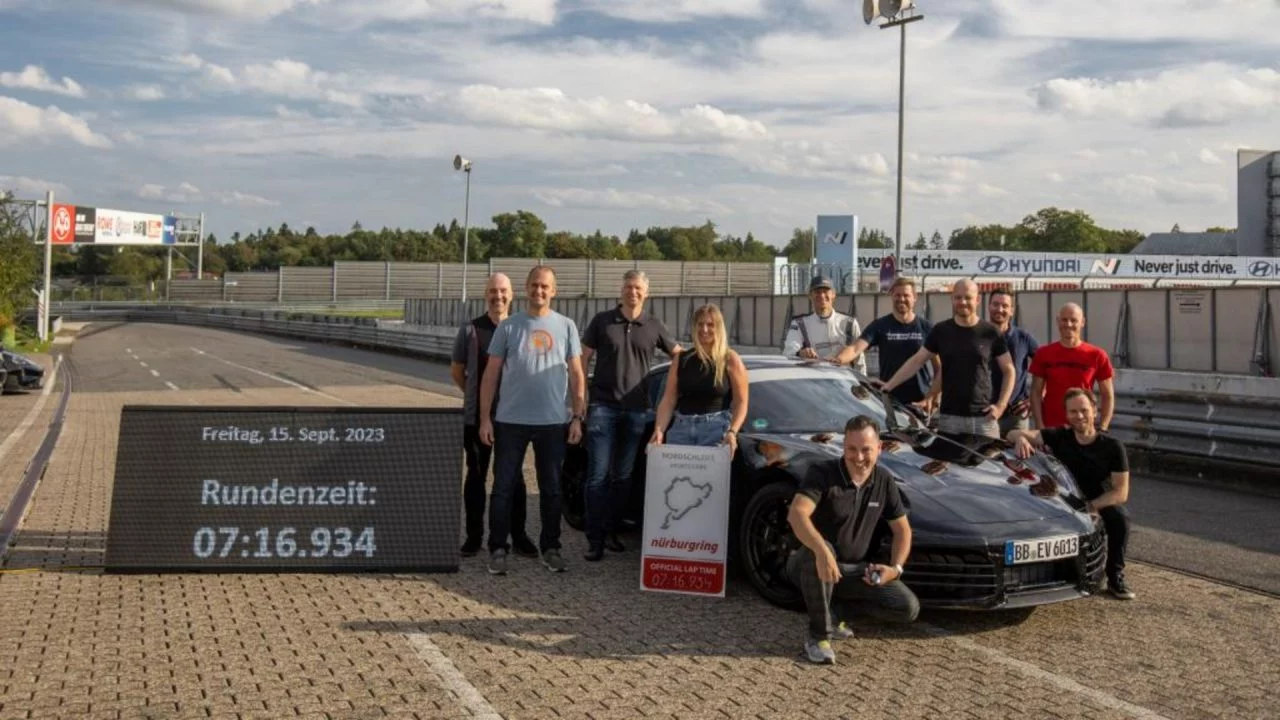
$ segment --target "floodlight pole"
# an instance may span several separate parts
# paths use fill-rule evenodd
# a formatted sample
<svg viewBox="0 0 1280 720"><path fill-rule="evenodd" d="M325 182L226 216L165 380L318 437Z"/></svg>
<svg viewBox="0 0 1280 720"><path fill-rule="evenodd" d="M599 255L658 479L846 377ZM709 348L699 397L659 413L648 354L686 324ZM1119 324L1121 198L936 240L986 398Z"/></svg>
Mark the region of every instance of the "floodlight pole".
<svg viewBox="0 0 1280 720"><path fill-rule="evenodd" d="M916 15L902 17L882 24L880 28L900 27L900 61L898 117L896 217L895 238L895 276L901 275L901 259L903 247L902 235L903 199L905 91L905 57L906 27L908 23L924 19L924 15Z"/></svg>
<svg viewBox="0 0 1280 720"><path fill-rule="evenodd" d="M469 252L469 195L471 172L471 165L469 161L463 168L466 176L466 187L464 205L464 244L462 257L463 265L461 298L462 302L462 310L465 314L465 305L467 298L466 288L467 276L467 267Z"/></svg>
<svg viewBox="0 0 1280 720"><path fill-rule="evenodd" d="M199 280L203 279L203 256L204 232L204 225L205 213L201 212L199 218L199 224L197 250L197 272L196 279ZM175 241L177 231L175 225Z"/></svg>

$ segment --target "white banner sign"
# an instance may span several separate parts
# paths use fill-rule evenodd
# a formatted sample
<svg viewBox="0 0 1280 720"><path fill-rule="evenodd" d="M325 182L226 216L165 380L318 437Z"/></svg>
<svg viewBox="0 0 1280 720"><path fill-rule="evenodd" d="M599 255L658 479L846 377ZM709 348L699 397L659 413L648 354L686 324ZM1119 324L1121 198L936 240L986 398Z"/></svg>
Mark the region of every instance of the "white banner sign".
<svg viewBox="0 0 1280 720"><path fill-rule="evenodd" d="M174 244L174 218L164 216L100 208L96 208L96 230L94 242L101 244Z"/></svg>
<svg viewBox="0 0 1280 720"><path fill-rule="evenodd" d="M661 445L649 448L646 461L646 486L641 581L641 590L722 597L725 593L729 516L729 500L731 460L727 446L703 447L672 445Z"/></svg>
<svg viewBox="0 0 1280 720"><path fill-rule="evenodd" d="M1118 255L984 251L904 251L898 263L898 272L912 276L935 275L979 276L1009 278L1017 277L1122 278L1147 279L1160 278L1266 280L1280 279L1280 257L1169 256L1159 255ZM859 249L858 266L861 273L878 274L883 257L892 252L884 249Z"/></svg>

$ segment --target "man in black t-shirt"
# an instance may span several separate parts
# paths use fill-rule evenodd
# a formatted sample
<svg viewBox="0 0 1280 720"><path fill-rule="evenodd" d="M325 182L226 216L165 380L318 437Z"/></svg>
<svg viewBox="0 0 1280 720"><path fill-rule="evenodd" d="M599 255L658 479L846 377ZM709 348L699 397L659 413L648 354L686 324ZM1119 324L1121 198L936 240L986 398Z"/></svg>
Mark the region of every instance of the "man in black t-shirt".
<svg viewBox="0 0 1280 720"><path fill-rule="evenodd" d="M954 284L952 293L953 317L934 326L921 348L882 387L890 391L909 380L933 357L941 357L941 396L938 432L953 435L973 435L1000 438L998 420L1007 409L1014 386L1016 372L1011 356L1000 332L994 325L981 319L977 312L978 288L972 280L962 279ZM992 386L992 367L998 363L1004 379L999 389Z"/></svg>
<svg viewBox="0 0 1280 720"><path fill-rule="evenodd" d="M451 358L451 377L464 395L464 449L467 470L464 485L465 529L466 537L460 553L467 557L477 554L483 541L486 498L486 485L493 449L479 440L479 390L487 362L487 349L497 325L507 318L512 296L512 288L509 276L496 272L487 280L485 294L487 313L462 324L456 337ZM538 557L538 548L526 534L527 509L525 485L522 478L515 485L511 516L512 544L517 553L526 557Z"/></svg>
<svg viewBox="0 0 1280 720"><path fill-rule="evenodd" d="M1126 585L1124 577L1124 558L1129 530L1129 515L1125 506L1129 490L1129 469L1126 450L1121 442L1096 427L1096 403L1091 391L1075 387L1065 394L1065 403L1069 426L1037 430L1012 430L1007 439L1015 444L1017 454L1026 459L1038 448L1047 448L1071 472L1087 502L1087 510L1102 517L1108 540L1106 570L1109 592L1118 599L1131 600L1136 596Z"/></svg>
<svg viewBox="0 0 1280 720"><path fill-rule="evenodd" d="M802 547L791 555L786 570L789 579L801 590L809 617L809 630L804 648L806 658L812 663L835 664L835 655L831 645L831 637L846 638L853 636L843 617L833 618L833 601L868 603L882 619L906 623L914 621L920 609L917 597L900 579L911 548L911 530L895 479L876 463L880 453L879 431L874 419L860 415L850 420L845 426L843 458L812 464L791 503L788 521ZM887 521L893 536L890 565L867 563L873 533L882 518Z"/></svg>
<svg viewBox="0 0 1280 720"><path fill-rule="evenodd" d="M894 312L876 319L868 325L856 342L837 355L834 362L841 365L851 364L871 347L878 347L878 378L886 382L922 347L933 326L932 322L914 313L917 296L914 281L905 277L899 277L890 288ZM907 381L893 389L892 394L903 403L924 403L935 376L941 365L936 357L917 372L913 381Z"/></svg>
<svg viewBox="0 0 1280 720"><path fill-rule="evenodd" d="M589 403L584 438L588 459L585 483L585 514L588 548L583 558L592 562L602 560L606 548L612 552L624 552L625 547L615 532L618 518L631 493L631 478L635 456L642 442L650 404L645 379L658 349L673 357L681 349L661 320L643 311L648 291L648 278L642 271L632 270L624 274L619 305L594 316L583 333L583 366L588 367L593 356L597 362L589 383Z"/></svg>

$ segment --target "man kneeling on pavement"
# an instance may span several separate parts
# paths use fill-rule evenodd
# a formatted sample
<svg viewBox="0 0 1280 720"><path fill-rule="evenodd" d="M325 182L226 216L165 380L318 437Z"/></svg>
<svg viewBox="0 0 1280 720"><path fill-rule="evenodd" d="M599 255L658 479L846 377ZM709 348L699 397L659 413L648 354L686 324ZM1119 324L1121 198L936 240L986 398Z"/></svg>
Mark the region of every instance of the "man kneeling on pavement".
<svg viewBox="0 0 1280 720"><path fill-rule="evenodd" d="M803 547L791 555L787 567L788 577L801 591L809 617L808 635L804 650L809 662L834 665L835 656L831 638L846 639L853 635L847 623L851 606L864 605L876 616L892 622L908 623L915 620L919 612L919 599L900 579L911 548L911 532L906 510L893 477L877 464L881 448L878 424L868 416L853 417L845 426L843 457L811 465L791 504L788 521ZM881 517L887 521L893 535L890 566L867 562L872 536Z"/></svg>

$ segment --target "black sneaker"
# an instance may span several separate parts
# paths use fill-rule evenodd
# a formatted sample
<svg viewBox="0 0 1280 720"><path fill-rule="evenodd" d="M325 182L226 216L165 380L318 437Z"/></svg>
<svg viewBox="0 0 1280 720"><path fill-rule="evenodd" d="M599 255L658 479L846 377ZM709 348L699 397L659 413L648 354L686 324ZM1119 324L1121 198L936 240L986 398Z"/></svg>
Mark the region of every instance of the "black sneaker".
<svg viewBox="0 0 1280 720"><path fill-rule="evenodd" d="M567 568L565 562L558 549L550 549L542 552L542 562L551 572L560 573L565 572Z"/></svg>
<svg viewBox="0 0 1280 720"><path fill-rule="evenodd" d="M1127 586L1123 578L1118 578L1108 581L1108 590L1113 597L1122 600L1134 600L1136 596Z"/></svg>
<svg viewBox="0 0 1280 720"><path fill-rule="evenodd" d="M513 539L512 546L515 553L523 557L531 558L535 558L539 557L539 551L537 546L528 536Z"/></svg>
<svg viewBox="0 0 1280 720"><path fill-rule="evenodd" d="M603 559L605 552L604 546L600 545L591 545L587 551L583 555L584 559L589 562L597 562Z"/></svg>
<svg viewBox="0 0 1280 720"><path fill-rule="evenodd" d="M608 551L616 553L625 552L627 548L622 542L618 535L614 533L607 534L604 546Z"/></svg>
<svg viewBox="0 0 1280 720"><path fill-rule="evenodd" d="M507 551L504 549L498 549L491 553L488 565L488 572L493 575L507 575Z"/></svg>
<svg viewBox="0 0 1280 720"><path fill-rule="evenodd" d="M461 547L461 555L465 557L471 557L477 555L483 542L477 538L468 538Z"/></svg>

